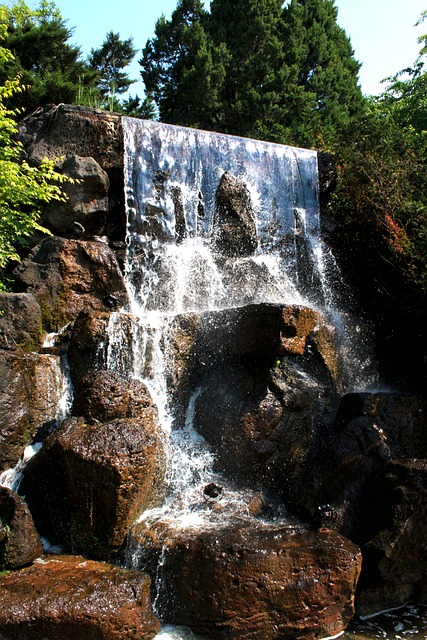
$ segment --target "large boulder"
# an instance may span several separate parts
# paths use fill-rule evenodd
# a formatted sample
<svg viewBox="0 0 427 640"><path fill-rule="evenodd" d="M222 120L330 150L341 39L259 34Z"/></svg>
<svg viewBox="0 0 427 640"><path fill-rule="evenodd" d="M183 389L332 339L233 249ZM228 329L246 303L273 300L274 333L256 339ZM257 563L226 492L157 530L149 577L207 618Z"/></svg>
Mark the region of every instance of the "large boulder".
<svg viewBox="0 0 427 640"><path fill-rule="evenodd" d="M157 600L163 620L188 626L205 637L238 640L270 640L284 638L316 638L338 634L345 629L354 612L354 595L361 565L361 554L356 546L335 532L329 531L300 531L289 525L268 525L246 519L227 525L219 524L204 531L198 529L174 530L173 536L167 527L145 529L144 524L136 525L131 534L142 545L146 563L150 553L161 557L161 566L157 578L157 586L160 590Z"/></svg>
<svg viewBox="0 0 427 640"><path fill-rule="evenodd" d="M150 603L150 579L142 572L128 571L113 565L73 556L59 556L48 560L42 560L29 567L20 571L0 576L0 637L6 640L71 640L149 640L155 636L161 626L152 611Z"/></svg>
<svg viewBox="0 0 427 640"><path fill-rule="evenodd" d="M216 211L214 221L213 243L217 251L227 257L246 256L254 254L258 244L255 213L254 213L248 188L241 180L227 171L221 178L216 194Z"/></svg>
<svg viewBox="0 0 427 640"><path fill-rule="evenodd" d="M155 411L150 393L145 385L137 380L125 380L116 373L108 370L96 371L81 379L76 386L74 397L73 414L85 418L91 425L100 422L105 423L116 419L133 418L139 418L146 420L150 412L155 416Z"/></svg>
<svg viewBox="0 0 427 640"><path fill-rule="evenodd" d="M343 397L330 432L329 442L324 446L317 459L318 500L322 503L329 503L335 507L335 525L344 535L359 538L358 530L368 525L363 508L359 503L365 487L370 483L373 475L383 468L384 464L393 459L422 458L427 454L427 437L424 420L423 402L420 397L396 393L379 392L349 394Z"/></svg>
<svg viewBox="0 0 427 640"><path fill-rule="evenodd" d="M157 415L153 405L139 406L138 418L114 419L107 423L88 424L84 418L73 417L64 421L58 430L49 437L40 452L29 461L20 488L20 493L25 496L38 530L53 543L62 545L74 551L87 553L96 558L107 559L112 557L122 544L132 522L144 509L158 505L163 496L162 483L164 468L162 439L159 433Z"/></svg>
<svg viewBox="0 0 427 640"><path fill-rule="evenodd" d="M0 529L4 531L4 535L0 535L0 570L14 569L18 569L30 564L42 555L43 549L40 538L36 530L30 513L27 506L22 498L8 488L0 486Z"/></svg>
<svg viewBox="0 0 427 640"><path fill-rule="evenodd" d="M411 600L427 601L425 590L427 575L426 541L427 535L427 460L410 459L390 460L373 472L362 491L359 500L358 518L351 533L353 538L357 538L362 548L364 571L358 589L357 610L360 615L370 615L384 609L400 606Z"/></svg>
<svg viewBox="0 0 427 640"><path fill-rule="evenodd" d="M313 470L319 451L319 445L323 432L327 432L335 411L336 395L310 376L302 375L291 367L274 367L270 370L256 369L253 365L228 363L211 371L204 379L204 384L194 403L194 426L210 444L215 454L215 468L234 480L254 488L265 490L278 497L296 511L310 514L314 506L311 502L307 504L304 498L311 497L316 500L313 490ZM312 428L315 420L316 429Z"/></svg>
<svg viewBox="0 0 427 640"><path fill-rule="evenodd" d="M119 115L85 107L74 106L61 104L57 106L49 105L26 117L19 125L19 138L23 145L25 154L30 164L39 164L45 157L58 162L58 169L75 178L78 172L72 165L79 165L81 161L87 165L82 172L83 183L70 190L70 207L78 209L71 215L77 215L81 225L86 226L80 219L87 205L92 210L89 214L90 223L85 219L88 229L97 233L103 229L111 240L124 240L126 227L124 200L123 154L123 135L121 127L121 119ZM68 233L69 225L61 215L62 221L59 226ZM92 201L94 179L96 184L96 196ZM79 203L83 205L78 213ZM100 217L95 213L97 209L100 213ZM53 223L57 229L59 222ZM105 179L105 173L108 177L108 184ZM48 215L49 221L53 210Z"/></svg>
<svg viewBox="0 0 427 640"><path fill-rule="evenodd" d="M17 286L22 290L34 294L42 310L43 325L46 330L56 331L75 318L83 310L107 311L114 307L126 305L128 298L122 273L114 253L105 242L97 241L69 240L57 237L48 237L41 241L15 271Z"/></svg>
<svg viewBox="0 0 427 640"><path fill-rule="evenodd" d="M38 434L53 427L59 417L60 400L63 396L63 390L66 373L63 362L59 356L5 351L0 350L0 471L15 466L21 457L25 446L31 443Z"/></svg>
<svg viewBox="0 0 427 640"><path fill-rule="evenodd" d="M123 312L114 313L86 311L80 313L73 326L68 354L72 378L76 386L82 377L88 376L94 371L104 370L110 368L117 372L125 379L129 380L136 376L149 377L153 358L153 351L155 347L157 326L144 325L136 315ZM144 351L145 357L141 357Z"/></svg>
<svg viewBox="0 0 427 640"><path fill-rule="evenodd" d="M108 210L108 201L109 179L108 175L92 157L82 157L75 155L66 157L58 168L63 174L71 178L71 182L64 182L63 189L67 199L63 202L50 204L44 208L41 223L55 235L66 237L88 237L105 234Z"/></svg>
<svg viewBox="0 0 427 640"><path fill-rule="evenodd" d="M36 299L32 294L26 293L0 293L0 348L4 349L29 351L36 350L40 347L42 334L41 329L41 309Z"/></svg>

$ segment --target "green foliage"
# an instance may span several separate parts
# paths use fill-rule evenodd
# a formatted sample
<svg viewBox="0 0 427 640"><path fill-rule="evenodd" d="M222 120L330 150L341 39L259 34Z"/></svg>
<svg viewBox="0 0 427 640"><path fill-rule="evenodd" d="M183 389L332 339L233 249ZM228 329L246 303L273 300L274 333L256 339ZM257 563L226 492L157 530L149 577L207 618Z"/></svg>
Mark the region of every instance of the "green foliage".
<svg viewBox="0 0 427 640"><path fill-rule="evenodd" d="M129 96L129 98L123 101L122 106L121 104L122 113L127 116L153 120L156 118L156 107L153 98L149 95L142 99L137 95L135 97Z"/></svg>
<svg viewBox="0 0 427 640"><path fill-rule="evenodd" d="M412 68L403 71L388 80L389 84L381 95L368 100L366 108L352 123L337 142L336 152L338 158L340 179L335 201L334 215L339 227L340 245L353 254L357 253L362 266L361 281L370 273L370 279L382 279L382 288L389 286L390 291L397 286L397 280L415 286L417 291L423 295L427 294L427 175L425 169L427 157L427 131L426 100L427 74L421 54ZM390 282L390 273L396 281Z"/></svg>
<svg viewBox="0 0 427 640"><path fill-rule="evenodd" d="M64 196L59 183L69 179L55 171L53 161L46 160L38 167L32 167L21 158L22 145L12 137L18 132L15 119L19 112L6 107L4 102L25 91L19 76L14 79L6 81L0 88L0 267L4 267L10 260L19 260L16 245L36 231L47 232L39 223L43 204L55 200L63 200ZM0 62L13 60L11 52L4 47L0 47ZM6 25L0 22L0 39L6 35Z"/></svg>
<svg viewBox="0 0 427 640"><path fill-rule="evenodd" d="M292 0L284 10L283 29L283 38L286 43L285 54L285 64L290 70L290 80L287 85L286 110L281 125L288 132L287 137L295 143L304 145L324 148L330 145L338 132L350 122L352 117L363 107L361 90L358 84L358 73L361 65L354 59L354 53L347 35L337 23L337 9L333 0Z"/></svg>

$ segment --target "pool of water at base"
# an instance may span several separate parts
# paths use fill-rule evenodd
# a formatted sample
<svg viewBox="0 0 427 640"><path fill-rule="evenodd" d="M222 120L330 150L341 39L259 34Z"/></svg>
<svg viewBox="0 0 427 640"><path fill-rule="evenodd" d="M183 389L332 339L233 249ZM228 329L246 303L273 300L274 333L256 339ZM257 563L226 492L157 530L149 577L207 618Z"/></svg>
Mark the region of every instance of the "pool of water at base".
<svg viewBox="0 0 427 640"><path fill-rule="evenodd" d="M368 619L352 622L348 629L338 637L343 640L374 640L378 639L395 640L427 640L427 606L409 604L402 608L382 613ZM154 640L207 640L195 634L188 628L175 626L164 626Z"/></svg>

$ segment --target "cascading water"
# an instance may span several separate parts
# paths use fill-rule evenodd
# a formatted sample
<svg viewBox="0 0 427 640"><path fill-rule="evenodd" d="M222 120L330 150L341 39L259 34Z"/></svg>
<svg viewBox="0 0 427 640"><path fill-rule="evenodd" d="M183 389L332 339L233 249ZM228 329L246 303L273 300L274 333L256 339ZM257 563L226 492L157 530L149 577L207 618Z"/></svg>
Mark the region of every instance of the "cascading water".
<svg viewBox="0 0 427 640"><path fill-rule="evenodd" d="M168 492L164 506L140 515L140 523L150 529L158 521L167 522L169 528L214 526L219 517L250 517L248 507L255 494L240 490L213 471L214 456L204 439L193 427L194 405L202 389L196 388L190 398L185 417L179 428L174 428L174 414L167 383L168 328L178 314L226 309L261 303L296 304L319 309L345 332L349 330L336 307L334 284L338 271L320 236L317 152L127 118L122 119L125 148L125 183L128 224L127 239L126 279L131 301L130 310L112 314L106 356L108 367L146 382L158 407L168 454L167 484ZM238 178L247 188L256 218L256 249L249 254L230 257L219 255L214 245L217 188L221 178L227 172ZM209 501L201 497L205 486L225 487L226 497L219 511L210 509ZM131 545L127 549L127 565L141 568L140 549ZM367 385L360 359L353 355L361 385ZM123 317L132 329L123 331ZM127 353L129 340L133 345L131 354Z"/></svg>

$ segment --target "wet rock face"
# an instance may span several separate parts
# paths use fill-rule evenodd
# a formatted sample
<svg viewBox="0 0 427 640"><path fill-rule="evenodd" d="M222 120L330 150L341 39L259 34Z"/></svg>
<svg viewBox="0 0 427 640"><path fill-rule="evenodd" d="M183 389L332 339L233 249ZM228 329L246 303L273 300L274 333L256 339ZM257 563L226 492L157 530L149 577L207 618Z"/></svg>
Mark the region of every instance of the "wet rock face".
<svg viewBox="0 0 427 640"><path fill-rule="evenodd" d="M165 544L162 560L162 578L166 587L159 599L162 618L190 627L198 633L210 638L268 640L284 638L317 638L337 634L346 627L353 614L353 594L360 571L361 557L357 547L334 532L297 532L292 527L255 524L243 520L228 528L220 524L213 530L195 533L174 532L173 538L166 531L157 544ZM153 545L152 537L146 541L142 536L141 544Z"/></svg>
<svg viewBox="0 0 427 640"><path fill-rule="evenodd" d="M38 530L52 542L72 550L88 553L94 557L105 559L112 557L124 540L128 529L132 522L142 510L157 505L162 498L162 480L164 471L163 450L158 433L157 414L152 405L143 407L141 402L137 418L115 419L105 423L88 424L84 418L70 418L64 421L59 429L49 437L41 451L30 461L20 487L20 493L25 496Z"/></svg>
<svg viewBox="0 0 427 640"><path fill-rule="evenodd" d="M11 569L18 569L30 564L42 555L43 549L40 538L36 530L30 513L23 499L14 492L5 487L0 487L0 527L3 531L4 535L0 535L0 570Z"/></svg>
<svg viewBox="0 0 427 640"><path fill-rule="evenodd" d="M42 317L44 328L55 332L68 322L75 319L82 310L107 311L113 306L123 306L128 300L122 273L113 251L103 242L71 240L54 237L50 237L41 241L15 271L18 287L35 296L42 310Z"/></svg>
<svg viewBox="0 0 427 640"><path fill-rule="evenodd" d="M36 299L32 294L24 293L0 293L0 348L11 350L23 349L25 351L36 350L40 347L41 339L41 312L40 307Z"/></svg>
<svg viewBox="0 0 427 640"><path fill-rule="evenodd" d="M96 371L81 379L76 387L74 399L73 411L74 415L84 417L91 425L100 422L104 423L115 419L134 418L140 418L144 420L151 412L153 422L156 416L151 397L145 385L137 380L126 381L117 374L111 371Z"/></svg>
<svg viewBox="0 0 427 640"><path fill-rule="evenodd" d="M195 406L195 427L211 445L216 456L216 468L234 479L257 488L278 490L282 498L286 482L288 497L294 490L288 481L290 474L303 476L299 466L310 465L309 458L314 455L317 441L313 436L313 414L320 423L322 413L329 415L334 407L334 384L339 368L335 335L317 311L294 305L255 304L235 309L178 316L169 327L167 345L169 380L174 400L175 414L180 421L179 407L186 407L192 389L199 388ZM288 362L303 367L312 375L299 374Z"/></svg>
<svg viewBox="0 0 427 640"><path fill-rule="evenodd" d="M154 637L160 626L151 609L149 591L150 580L147 575L141 572L128 571L106 563L90 561L81 557L60 556L56 558L39 562L26 569L0 577L0 636L8 640L53 640L71 638L75 640L148 640Z"/></svg>
<svg viewBox="0 0 427 640"><path fill-rule="evenodd" d="M54 425L56 419L58 405L62 392L61 388L62 366L59 356L48 356L31 353L13 352L0 350L0 471L16 465L26 445L30 444L40 431Z"/></svg>
<svg viewBox="0 0 427 640"><path fill-rule="evenodd" d="M227 257L246 256L254 254L257 247L257 237L255 217L249 192L245 184L227 171L221 178L216 194L216 213L214 221L214 229L213 242L216 249L219 253Z"/></svg>

